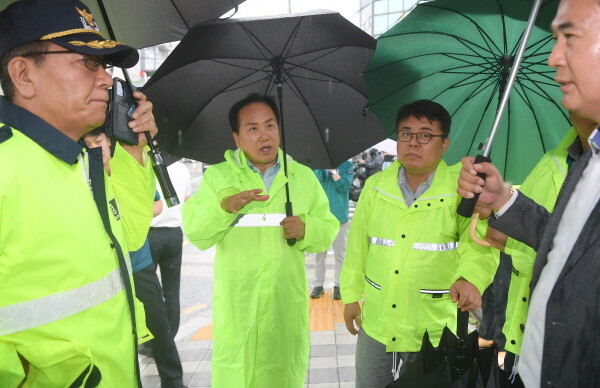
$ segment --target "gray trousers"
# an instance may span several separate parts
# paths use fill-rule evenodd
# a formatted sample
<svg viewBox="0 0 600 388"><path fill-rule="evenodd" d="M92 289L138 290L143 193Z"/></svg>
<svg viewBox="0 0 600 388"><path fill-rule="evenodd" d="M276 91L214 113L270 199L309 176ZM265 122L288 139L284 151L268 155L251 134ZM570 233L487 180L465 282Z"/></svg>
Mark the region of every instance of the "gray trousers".
<svg viewBox="0 0 600 388"><path fill-rule="evenodd" d="M346 243L349 224L348 222L344 223L341 223L339 231L332 245L334 252L335 266L334 285L337 286L341 285L339 280L341 268L345 257L346 249ZM315 269L314 286L323 286L326 272L326 263L327 251L316 253L315 260Z"/></svg>
<svg viewBox="0 0 600 388"><path fill-rule="evenodd" d="M399 375L402 375L410 364L416 359L417 352L402 352L396 353L396 365L394 365L394 352L386 352L386 346L366 334L364 330L360 330L358 336L355 360L356 376L356 388L383 388L392 383L394 379L392 370L397 368L400 359L401 363Z"/></svg>

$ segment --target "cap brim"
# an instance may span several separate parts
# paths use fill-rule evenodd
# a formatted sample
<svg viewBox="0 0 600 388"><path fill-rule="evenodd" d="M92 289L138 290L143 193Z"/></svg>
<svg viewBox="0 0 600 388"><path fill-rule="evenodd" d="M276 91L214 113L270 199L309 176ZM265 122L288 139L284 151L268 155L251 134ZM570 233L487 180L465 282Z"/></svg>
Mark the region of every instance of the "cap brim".
<svg viewBox="0 0 600 388"><path fill-rule="evenodd" d="M135 48L110 40L104 40L100 35L75 34L51 39L50 41L61 46L82 54L103 56L109 60L112 65L123 68L129 68L134 66L139 61L139 53Z"/></svg>

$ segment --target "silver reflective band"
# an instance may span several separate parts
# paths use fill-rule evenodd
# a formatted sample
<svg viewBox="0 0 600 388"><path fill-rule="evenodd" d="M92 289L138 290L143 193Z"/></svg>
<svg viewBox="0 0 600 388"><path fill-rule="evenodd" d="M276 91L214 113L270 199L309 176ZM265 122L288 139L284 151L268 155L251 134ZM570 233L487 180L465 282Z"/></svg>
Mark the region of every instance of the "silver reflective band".
<svg viewBox="0 0 600 388"><path fill-rule="evenodd" d="M374 237L370 237L369 240L371 245L378 245L390 247L394 247L395 245L395 240L379 238Z"/></svg>
<svg viewBox="0 0 600 388"><path fill-rule="evenodd" d="M424 294L449 294L449 290L443 289L445 290L439 290L425 289L421 289L420 292Z"/></svg>
<svg viewBox="0 0 600 388"><path fill-rule="evenodd" d="M262 227L281 226L280 224L283 219L286 218L286 214L244 214L237 218L230 226L237 227Z"/></svg>
<svg viewBox="0 0 600 388"><path fill-rule="evenodd" d="M453 250L458 248L458 242L452 242L448 243L441 244L427 243L414 243L413 248L414 250L429 251L434 251L439 252Z"/></svg>
<svg viewBox="0 0 600 388"><path fill-rule="evenodd" d="M71 290L60 292L36 299L11 305L0 307L0 336L6 335L40 326L71 316L100 304L112 298L124 289L119 269L117 268L105 276L93 282Z"/></svg>
<svg viewBox="0 0 600 388"><path fill-rule="evenodd" d="M374 282L365 275L365 279L370 285L379 290L381 290L382 287L376 283Z"/></svg>

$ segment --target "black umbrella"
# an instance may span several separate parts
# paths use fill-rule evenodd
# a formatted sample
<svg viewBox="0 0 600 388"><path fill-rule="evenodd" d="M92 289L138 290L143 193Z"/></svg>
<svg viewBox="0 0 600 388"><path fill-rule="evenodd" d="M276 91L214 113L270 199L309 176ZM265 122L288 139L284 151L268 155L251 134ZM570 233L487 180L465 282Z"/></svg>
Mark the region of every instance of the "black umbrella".
<svg viewBox="0 0 600 388"><path fill-rule="evenodd" d="M406 372L387 388L496 388L500 387L499 370L497 352L495 345L489 348L479 349L478 344L478 331L468 332L468 312L462 312L458 309L457 336L448 327L444 327L437 350L431 343L428 333L424 334L422 346L413 363L407 368Z"/></svg>
<svg viewBox="0 0 600 388"><path fill-rule="evenodd" d="M285 124L284 150L298 161L313 168L332 168L386 138L378 119L369 112L363 112L367 102L365 83L360 75L370 58L375 46L375 40L337 13L325 11L310 14L296 14L270 18L221 20L196 26L188 33L146 84L144 91L155 105L154 113L161 131L159 137L166 150L176 155L210 163L222 162L224 150L235 148L227 118L230 107L251 92L274 94L277 87L281 86L282 133Z"/></svg>
<svg viewBox="0 0 600 388"><path fill-rule="evenodd" d="M100 27L101 31L106 31L110 28L119 40L133 47L141 48L179 40L195 25L205 21L216 19L235 8L246 0L147 0L143 1L137 0L82 0L90 9Z"/></svg>
<svg viewBox="0 0 600 388"><path fill-rule="evenodd" d="M240 5L246 0L109 0L81 0L84 4L88 6L96 23L103 32L111 31L111 37L138 49L159 44L180 40L192 26L210 20L216 19ZM16 0L0 0L0 10L4 8Z"/></svg>

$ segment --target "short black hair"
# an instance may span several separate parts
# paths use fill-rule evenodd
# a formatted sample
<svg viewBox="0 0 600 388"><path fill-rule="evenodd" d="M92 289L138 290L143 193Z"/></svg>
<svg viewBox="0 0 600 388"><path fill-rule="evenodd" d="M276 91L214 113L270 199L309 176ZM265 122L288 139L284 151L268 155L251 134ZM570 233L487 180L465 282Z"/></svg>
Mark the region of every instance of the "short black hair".
<svg viewBox="0 0 600 388"><path fill-rule="evenodd" d="M430 100L418 100L403 106L398 110L395 127L397 128L400 122L412 116L420 120L424 118L428 119L430 122L439 121L441 125L441 129L444 136L448 137L449 135L451 123L451 118L449 112L440 104Z"/></svg>
<svg viewBox="0 0 600 388"><path fill-rule="evenodd" d="M97 136L101 134L106 134L105 126L103 125L100 126L90 131L83 135L83 137L90 136Z"/></svg>
<svg viewBox="0 0 600 388"><path fill-rule="evenodd" d="M239 134L239 113L244 107L253 103L263 103L270 107L273 112L278 123L279 123L279 111L277 105L275 101L271 96L263 95L256 93L252 93L247 96L241 100L235 103L231 108L229 112L229 123L232 131Z"/></svg>

